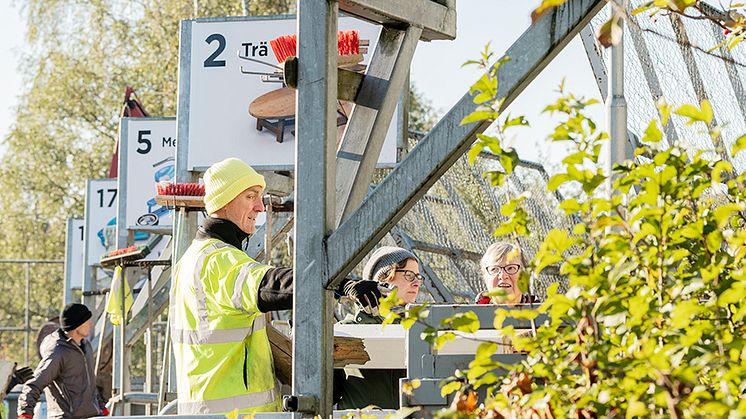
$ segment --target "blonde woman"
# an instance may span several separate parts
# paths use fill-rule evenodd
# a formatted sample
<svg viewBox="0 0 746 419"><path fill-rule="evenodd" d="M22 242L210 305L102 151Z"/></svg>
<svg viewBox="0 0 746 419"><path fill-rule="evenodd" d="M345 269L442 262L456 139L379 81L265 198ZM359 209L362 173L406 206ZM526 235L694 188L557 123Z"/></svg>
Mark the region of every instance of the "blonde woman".
<svg viewBox="0 0 746 419"><path fill-rule="evenodd" d="M537 297L522 291L518 281L522 275L526 275L527 258L520 247L514 244L506 242L498 242L491 245L485 252L480 262L483 280L487 290L478 294L476 300L476 304L505 304L510 305L532 303L537 302ZM487 292L498 290L504 291L505 295L486 296Z"/></svg>

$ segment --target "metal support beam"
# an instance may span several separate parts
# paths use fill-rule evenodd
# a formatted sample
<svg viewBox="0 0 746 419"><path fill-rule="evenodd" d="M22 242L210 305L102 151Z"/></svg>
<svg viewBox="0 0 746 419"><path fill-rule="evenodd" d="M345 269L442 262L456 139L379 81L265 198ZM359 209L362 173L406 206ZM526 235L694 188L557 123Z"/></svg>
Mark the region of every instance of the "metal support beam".
<svg viewBox="0 0 746 419"><path fill-rule="evenodd" d="M397 27L401 28L411 25L423 28L421 36L423 40L447 39L451 40L456 38L456 9L454 0L447 0L444 4L430 0L340 0L339 9L351 15L388 27Z"/></svg>
<svg viewBox="0 0 746 419"><path fill-rule="evenodd" d="M604 62L600 44L596 40L596 36L590 23L581 30L580 35L587 56L597 84L603 100L606 100L608 93L608 79L606 66Z"/></svg>
<svg viewBox="0 0 746 419"><path fill-rule="evenodd" d="M459 157L469 148L478 134L483 132L491 123L485 121L461 125L461 120L477 108L468 92L460 100L423 140L418 143L407 156L368 197L355 212L350 215L328 239L327 244L331 282L328 288L335 286L393 226ZM571 0L543 17L528 29L508 50L506 55L512 59L502 65L498 73L499 86L496 100L503 100L502 109L506 108L541 71L551 61L606 3L602 0Z"/></svg>
<svg viewBox="0 0 746 419"><path fill-rule="evenodd" d="M294 307L293 364L292 379L294 400L298 402L299 417L312 417L317 415L326 419L332 414L333 358L333 292L324 288L328 275L324 243L324 238L334 226L334 156L336 140L337 54L338 3L334 0L297 0L298 15L299 69L296 116L296 137L295 230L297 251L294 252Z"/></svg>
<svg viewBox="0 0 746 419"><path fill-rule="evenodd" d="M246 252L252 259L257 260L264 258L265 252L266 230L266 225L262 225L257 230L249 239L249 241L246 247ZM277 243L289 232L293 225L293 218L291 214L285 213L273 213L274 219L271 226L272 234L271 243Z"/></svg>
<svg viewBox="0 0 746 419"><path fill-rule="evenodd" d="M357 207L366 195L393 115L408 77L410 66L422 29L410 25L405 31L388 28L382 29L374 54L358 95L358 104L354 107L337 154L337 172L346 175L337 177L336 188L337 220L343 220L353 209ZM367 107L359 104L373 101L379 102L381 106Z"/></svg>
<svg viewBox="0 0 746 419"><path fill-rule="evenodd" d="M624 70L625 66L624 53L624 37L621 36L617 44L612 46L609 67L609 86L607 91L608 95L606 100L609 136L609 143L606 172L608 176L607 181L607 190L611 195L613 180L611 174L614 166L630 158L627 154L627 103L624 94ZM619 24L623 32L624 29L624 20L620 19ZM621 5L626 8L626 1L622 0ZM614 5L609 5L612 14L615 13L611 9Z"/></svg>

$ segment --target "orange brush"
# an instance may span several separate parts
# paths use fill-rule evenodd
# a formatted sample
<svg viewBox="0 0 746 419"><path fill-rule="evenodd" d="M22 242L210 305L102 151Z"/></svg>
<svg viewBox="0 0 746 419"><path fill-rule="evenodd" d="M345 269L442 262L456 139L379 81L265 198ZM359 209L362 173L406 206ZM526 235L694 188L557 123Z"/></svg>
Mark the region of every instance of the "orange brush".
<svg viewBox="0 0 746 419"><path fill-rule="evenodd" d="M106 256L109 257L117 256L134 252L139 250L139 247L134 245L126 248L113 250L109 252Z"/></svg>
<svg viewBox="0 0 746 419"><path fill-rule="evenodd" d="M205 188L203 184L191 183L182 183L160 182L156 184L157 194L160 195L189 196L205 196Z"/></svg>
<svg viewBox="0 0 746 419"><path fill-rule="evenodd" d="M356 63L362 61L362 53L367 52L364 48L361 51L361 45L367 45L367 41L361 41L357 30L338 31L338 44L339 64L344 65ZM270 45L279 63L283 63L288 57L297 56L297 36L295 34L282 36L270 41Z"/></svg>

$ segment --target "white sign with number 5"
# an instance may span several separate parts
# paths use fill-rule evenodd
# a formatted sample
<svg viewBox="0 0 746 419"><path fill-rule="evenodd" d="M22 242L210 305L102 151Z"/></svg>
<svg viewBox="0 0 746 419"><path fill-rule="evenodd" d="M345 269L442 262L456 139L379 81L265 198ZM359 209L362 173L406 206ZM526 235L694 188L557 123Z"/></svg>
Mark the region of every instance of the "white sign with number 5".
<svg viewBox="0 0 746 419"><path fill-rule="evenodd" d="M119 203L118 215L121 219L118 226L119 248L127 247L131 243L127 243L128 230L140 226L170 226L172 211L166 207L156 203L155 198L157 181L174 181L176 141L176 118L122 118L120 122L119 178L118 188L122 198ZM147 233L136 232L134 236L135 241L146 240Z"/></svg>
<svg viewBox="0 0 746 419"><path fill-rule="evenodd" d="M179 144L188 146L186 169L200 171L227 157L237 157L257 168L270 169L293 169L295 157L295 91L284 87L277 77L248 74L243 72L274 73L279 63L270 45L274 39L297 32L295 16L280 17L274 16L201 19L182 21L180 52L178 128ZM351 17L340 17L338 23L339 31L358 30L359 39L370 41L363 64L367 62L374 51L380 27ZM378 163L383 166L393 165L396 161L397 132L395 116L391 123ZM353 105L339 103L337 122L341 133ZM239 55L269 64L241 59Z"/></svg>

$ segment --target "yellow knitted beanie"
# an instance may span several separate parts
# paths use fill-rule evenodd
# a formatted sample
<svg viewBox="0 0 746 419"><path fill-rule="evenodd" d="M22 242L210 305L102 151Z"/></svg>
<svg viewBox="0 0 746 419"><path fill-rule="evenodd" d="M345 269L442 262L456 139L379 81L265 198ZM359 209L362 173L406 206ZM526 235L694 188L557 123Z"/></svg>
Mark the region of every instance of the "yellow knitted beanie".
<svg viewBox="0 0 746 419"><path fill-rule="evenodd" d="M264 189L266 184L263 176L258 173L251 167L239 159L235 158L228 158L220 162L214 164L204 173L205 195L204 199L207 213L212 214L225 206L246 189L258 185Z"/></svg>

